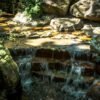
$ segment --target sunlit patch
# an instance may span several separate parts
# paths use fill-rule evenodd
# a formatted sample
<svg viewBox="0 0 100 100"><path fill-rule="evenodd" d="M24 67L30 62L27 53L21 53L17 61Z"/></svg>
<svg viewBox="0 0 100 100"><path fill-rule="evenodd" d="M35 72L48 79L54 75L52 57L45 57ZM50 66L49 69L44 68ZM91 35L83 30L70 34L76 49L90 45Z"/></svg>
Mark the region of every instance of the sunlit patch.
<svg viewBox="0 0 100 100"><path fill-rule="evenodd" d="M0 23L3 22L7 21L7 18L3 17L0 17Z"/></svg>
<svg viewBox="0 0 100 100"><path fill-rule="evenodd" d="M76 46L78 49L83 50L89 50L90 48L90 46L88 45L82 45L84 44Z"/></svg>
<svg viewBox="0 0 100 100"><path fill-rule="evenodd" d="M91 39L91 37L88 37L84 35L85 36L80 36L79 38L83 41L90 41Z"/></svg>
<svg viewBox="0 0 100 100"><path fill-rule="evenodd" d="M2 30L6 31L9 31L11 29L7 27Z"/></svg>
<svg viewBox="0 0 100 100"><path fill-rule="evenodd" d="M6 23L9 25L17 25L17 23L10 20Z"/></svg>
<svg viewBox="0 0 100 100"><path fill-rule="evenodd" d="M0 26L4 27L8 27L9 26L5 23L0 23Z"/></svg>
<svg viewBox="0 0 100 100"><path fill-rule="evenodd" d="M82 35L83 35L83 32L81 31L74 31L76 32L72 32L72 34L77 36Z"/></svg>

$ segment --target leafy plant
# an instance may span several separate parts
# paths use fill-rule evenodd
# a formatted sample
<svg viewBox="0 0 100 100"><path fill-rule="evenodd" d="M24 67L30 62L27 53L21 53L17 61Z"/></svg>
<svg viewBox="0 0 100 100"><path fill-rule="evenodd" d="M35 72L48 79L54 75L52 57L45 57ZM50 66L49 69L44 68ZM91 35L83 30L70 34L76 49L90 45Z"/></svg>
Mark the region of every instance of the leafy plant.
<svg viewBox="0 0 100 100"><path fill-rule="evenodd" d="M41 13L42 15L42 10L41 3L42 5L42 0L23 0L19 1L21 2L23 6L23 10L26 15L32 18L36 18L40 17Z"/></svg>

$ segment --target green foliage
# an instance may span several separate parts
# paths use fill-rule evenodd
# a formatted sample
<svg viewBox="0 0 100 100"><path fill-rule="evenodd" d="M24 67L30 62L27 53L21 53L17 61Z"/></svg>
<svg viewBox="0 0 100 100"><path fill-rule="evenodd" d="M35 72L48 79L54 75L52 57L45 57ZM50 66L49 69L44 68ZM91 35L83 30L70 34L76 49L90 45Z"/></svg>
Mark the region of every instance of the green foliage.
<svg viewBox="0 0 100 100"><path fill-rule="evenodd" d="M42 13L42 7L41 9L42 0L23 0L21 1L23 5L23 9L25 14L32 18L36 18L40 17L40 16Z"/></svg>

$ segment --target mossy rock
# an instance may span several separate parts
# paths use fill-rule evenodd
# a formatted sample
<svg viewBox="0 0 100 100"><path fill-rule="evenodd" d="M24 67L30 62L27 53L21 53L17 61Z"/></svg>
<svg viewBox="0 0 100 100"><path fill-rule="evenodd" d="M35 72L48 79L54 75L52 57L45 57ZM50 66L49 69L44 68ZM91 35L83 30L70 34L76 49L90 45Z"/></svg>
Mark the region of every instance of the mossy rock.
<svg viewBox="0 0 100 100"><path fill-rule="evenodd" d="M5 48L1 42L0 47L1 47L0 50L0 97L2 97L3 99L2 93L5 91L11 90L12 91L15 89L19 81L19 76L18 67L14 60L12 58L8 49Z"/></svg>

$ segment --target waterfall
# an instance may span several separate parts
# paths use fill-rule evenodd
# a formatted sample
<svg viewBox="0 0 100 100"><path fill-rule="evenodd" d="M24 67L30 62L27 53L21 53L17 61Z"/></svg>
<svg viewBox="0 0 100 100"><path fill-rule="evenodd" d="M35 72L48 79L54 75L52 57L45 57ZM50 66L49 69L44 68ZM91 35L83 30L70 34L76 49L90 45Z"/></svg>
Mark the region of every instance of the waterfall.
<svg viewBox="0 0 100 100"><path fill-rule="evenodd" d="M33 49L25 49L24 51L22 50L16 49L16 51L12 51L12 55L14 55L18 56L17 60L15 61L18 63L19 67L19 72L21 80L22 92L23 93L22 96L25 96L23 95L24 93L26 98L28 97L29 99L27 100L33 100L33 98L35 98L34 90L35 91L38 93L37 91L40 91L39 94L41 97L41 99L44 94L42 94L40 93L41 87L43 91L44 89L44 93L47 94L48 94L48 87L54 85L53 89L51 90L58 92L59 94L59 92L64 96L64 100L85 100L87 99L86 94L88 90L93 86L91 85L94 80L90 83L86 82L88 80L84 80L88 77L87 76L85 77L83 76L83 72L84 74L86 70L85 70L84 61L82 61L81 58L81 57L84 52L83 50L82 53L79 49L75 48L68 48L71 56L71 59L68 60L68 59L61 62L61 66L59 64L56 64L57 61L57 63L60 61L58 60L53 59L55 58L49 59L45 58L41 57L43 58L36 57L36 50L32 48ZM36 62L35 61L35 59L37 64L38 62L40 70L35 72L39 73L43 78L44 79L39 81L38 80L36 85L34 84L36 81L32 76L32 63ZM64 74L61 73L62 77L64 81L60 83L56 83L56 82L52 80L56 78L56 75L58 79L60 75L59 74L62 70ZM62 69L58 70L55 68L54 69L50 66L52 65L54 66L52 67L60 67L58 66L62 67ZM56 84L58 89L59 86L60 88L60 89L56 91ZM87 55L86 58L87 61L85 61L86 62L88 63L88 57ZM80 60L77 60L77 57L80 57ZM45 87L43 87L47 85L49 86ZM20 55L18 54L20 52L21 53ZM65 66L63 67L62 66L63 64ZM50 65L50 63L54 63L52 64ZM87 52L84 53L88 54ZM38 67L36 66L35 66L33 67ZM39 87L39 89L36 88ZM66 95L64 94L65 92L66 94ZM15 52L19 52L17 53ZM33 60L34 58L34 62ZM41 82L42 81L42 85ZM37 93L36 95L38 95Z"/></svg>
<svg viewBox="0 0 100 100"><path fill-rule="evenodd" d="M50 80L52 83L53 77L54 79L54 75L52 71L53 70L50 70L47 62L45 60L42 64L41 62L41 66L44 74L45 72L49 77L50 75ZM43 79L47 79L45 78L43 77ZM48 77L47 80L49 80Z"/></svg>
<svg viewBox="0 0 100 100"><path fill-rule="evenodd" d="M65 84L64 85L61 89L61 91L65 92L66 93L70 96L74 97L75 99L76 100L76 99L79 100L81 99L79 98L84 98L85 97L85 93L86 93L83 88L83 90L82 91L83 82L84 84L84 79L82 75L82 73L84 70L85 69L81 66L80 65L76 60L75 62L75 54L76 56L75 52L76 53L75 51L71 58L71 62L70 71L68 72L67 70L67 75Z"/></svg>
<svg viewBox="0 0 100 100"><path fill-rule="evenodd" d="M24 57L20 57L18 61L19 65L19 71L21 79L21 83L22 89L23 92L28 95L29 99L30 100L32 100L32 96L33 86L33 82L31 69L32 65L31 62L32 64L32 57L31 56L28 56Z"/></svg>

